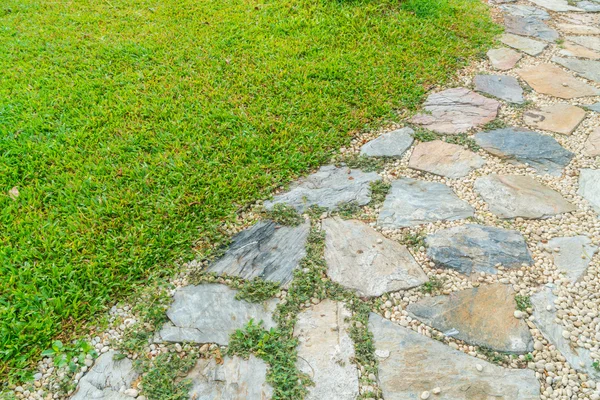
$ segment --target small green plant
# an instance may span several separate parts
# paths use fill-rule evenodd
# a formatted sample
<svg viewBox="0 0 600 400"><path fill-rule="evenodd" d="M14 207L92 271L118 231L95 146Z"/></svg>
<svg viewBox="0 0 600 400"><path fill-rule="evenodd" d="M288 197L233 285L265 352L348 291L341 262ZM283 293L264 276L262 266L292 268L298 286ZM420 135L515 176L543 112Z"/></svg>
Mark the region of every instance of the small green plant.
<svg viewBox="0 0 600 400"><path fill-rule="evenodd" d="M477 151L481 148L475 141L474 139L470 137L463 133L461 134L446 136L445 138L445 142L459 145L464 146L473 151Z"/></svg>
<svg viewBox="0 0 600 400"><path fill-rule="evenodd" d="M378 157L368 157L360 155L353 155L346 157L342 158L341 163L337 165L345 164L348 167L354 169L360 169L365 172L379 171L383 169L385 163L385 159Z"/></svg>
<svg viewBox="0 0 600 400"><path fill-rule="evenodd" d="M144 394L150 399L173 400L185 400L189 399L189 391L191 387L191 381L187 379L182 379L194 365L196 360L193 354L187 354L184 358L175 353L165 353L146 363L143 367L144 374L143 383Z"/></svg>
<svg viewBox="0 0 600 400"><path fill-rule="evenodd" d="M310 218L315 219L319 219L322 214L328 211L327 210L327 209L323 207L320 207L316 205L312 205L306 210L306 214L308 214Z"/></svg>
<svg viewBox="0 0 600 400"><path fill-rule="evenodd" d="M257 277L253 279L243 282L239 287L235 297L239 300L245 300L251 302L259 303L274 297L280 289L280 286L277 282L267 281Z"/></svg>
<svg viewBox="0 0 600 400"><path fill-rule="evenodd" d="M391 187L391 184L387 183L382 180L378 180L380 181L371 182L370 186L371 190L371 196L372 198L371 205L378 205L384 202L387 195Z"/></svg>
<svg viewBox="0 0 600 400"><path fill-rule="evenodd" d="M529 308L533 307L532 306L531 300L529 296L519 295L515 295L515 299L517 310L524 312Z"/></svg>
<svg viewBox="0 0 600 400"><path fill-rule="evenodd" d="M404 234L400 242L414 249L418 249L421 247L425 247L425 234L422 232L414 233L409 233L411 232Z"/></svg>
<svg viewBox="0 0 600 400"><path fill-rule="evenodd" d="M279 224L289 226L297 226L303 222L302 216L292 207L286 204L279 203L274 205L272 209L266 212L267 218L272 220Z"/></svg>
<svg viewBox="0 0 600 400"><path fill-rule="evenodd" d="M524 360L527 362L533 362L534 360L533 355L531 353L527 353L524 357Z"/></svg>
<svg viewBox="0 0 600 400"><path fill-rule="evenodd" d="M478 353L479 353L485 356L489 362L496 364L502 364L506 362L509 357L509 355L508 354L495 351L487 347L482 346L478 348Z"/></svg>
<svg viewBox="0 0 600 400"><path fill-rule="evenodd" d="M435 277L430 277L429 281L424 283L421 287L422 292L426 293L431 294L438 291L442 289L444 281L441 279L434 276Z"/></svg>
<svg viewBox="0 0 600 400"><path fill-rule="evenodd" d="M435 140L439 139L439 135L431 131L426 130L421 128L416 128L413 136L415 140L422 142L434 141Z"/></svg>
<svg viewBox="0 0 600 400"><path fill-rule="evenodd" d="M483 131L491 131L493 130L506 128L508 125L503 121L499 119L496 119L484 125L482 128Z"/></svg>
<svg viewBox="0 0 600 400"><path fill-rule="evenodd" d="M93 346L87 342L82 340L76 342L72 345L65 345L59 340L55 340L49 349L44 350L41 354L42 357L52 357L55 366L59 368L67 366L71 372L75 372L79 366L83 365L84 362L87 355L90 355L96 358L97 354ZM77 364L72 360L77 359Z"/></svg>
<svg viewBox="0 0 600 400"><path fill-rule="evenodd" d="M600 361L594 361L592 364L592 366L596 371L600 371Z"/></svg>
<svg viewBox="0 0 600 400"><path fill-rule="evenodd" d="M348 219L356 217L361 211L361 208L356 202L352 201L353 202L343 203L339 205L337 210L336 211L338 215L345 219Z"/></svg>

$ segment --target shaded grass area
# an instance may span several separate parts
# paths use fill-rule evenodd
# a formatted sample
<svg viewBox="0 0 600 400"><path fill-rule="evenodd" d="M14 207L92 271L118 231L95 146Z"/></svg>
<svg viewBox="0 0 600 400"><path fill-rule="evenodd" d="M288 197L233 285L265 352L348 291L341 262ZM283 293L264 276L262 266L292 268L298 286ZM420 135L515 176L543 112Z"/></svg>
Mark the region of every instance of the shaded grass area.
<svg viewBox="0 0 600 400"><path fill-rule="evenodd" d="M432 83L442 83L470 57L484 52L496 30L479 0L410 0L403 4L389 0L281 0L251 1L131 0L48 2L37 0L4 0L0 6L0 265L0 378L25 379L29 367L54 338L68 339L87 322L157 272L168 275L175 260L190 257L218 234L218 226L231 218L240 207L269 194L272 189L326 160L331 150L349 141L350 134L394 118L393 109L416 106Z"/></svg>

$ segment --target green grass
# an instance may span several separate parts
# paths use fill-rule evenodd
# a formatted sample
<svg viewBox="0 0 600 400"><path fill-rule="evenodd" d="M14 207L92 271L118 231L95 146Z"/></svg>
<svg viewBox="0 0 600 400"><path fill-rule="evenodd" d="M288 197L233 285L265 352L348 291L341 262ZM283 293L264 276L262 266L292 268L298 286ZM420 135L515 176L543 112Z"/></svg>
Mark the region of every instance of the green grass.
<svg viewBox="0 0 600 400"><path fill-rule="evenodd" d="M267 196L272 189L328 159L332 149L348 143L351 134L394 118L394 108L415 108L431 83L443 83L471 57L485 52L496 30L480 0L411 0L402 4L391 0L286 0L246 1L136 0L79 1L4 0L0 6L0 273L0 378L23 379L42 351L58 338L66 342L88 322L158 271L168 277L176 260L189 258L217 236L219 226L252 201ZM8 195L13 187L18 187L19 197Z"/></svg>

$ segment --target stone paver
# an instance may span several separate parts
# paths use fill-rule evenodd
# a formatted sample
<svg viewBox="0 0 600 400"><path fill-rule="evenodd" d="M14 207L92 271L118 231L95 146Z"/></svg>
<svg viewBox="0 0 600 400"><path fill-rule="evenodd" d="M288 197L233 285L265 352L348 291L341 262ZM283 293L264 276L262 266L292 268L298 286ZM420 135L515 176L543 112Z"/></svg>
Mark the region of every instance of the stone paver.
<svg viewBox="0 0 600 400"><path fill-rule="evenodd" d="M585 109L599 113L600 113L600 102L598 102L587 106L583 106Z"/></svg>
<svg viewBox="0 0 600 400"><path fill-rule="evenodd" d="M587 236L575 236L573 237L560 237L551 239L548 243L548 247L552 253L553 260L556 267L561 271L565 273L566 278L573 282L577 281L586 271L591 259L599 248L595 246Z"/></svg>
<svg viewBox="0 0 600 400"><path fill-rule="evenodd" d="M298 338L298 367L300 371L307 374L314 381L314 386L309 387L305 400L321 400L325 399L338 400L355 400L359 394L358 371L356 366L352 361L354 354L354 345L348 333L350 327L347 319L351 317L351 314L342 303L325 300L300 313L294 331L294 336Z"/></svg>
<svg viewBox="0 0 600 400"><path fill-rule="evenodd" d="M406 247L385 237L374 229L362 222L354 220L343 220L339 218L330 218L323 221L322 226L326 235L325 259L328 267L328 275L331 280L356 291L362 296L379 296L385 293L418 286L426 282L428 278Z"/></svg>
<svg viewBox="0 0 600 400"><path fill-rule="evenodd" d="M80 379L76 392L70 399L75 400L103 399L110 400L129 400L132 398L122 392L129 389L134 381L140 375L133 369L133 362L127 358L120 360L114 360L116 352L111 350L99 356L90 371Z"/></svg>
<svg viewBox="0 0 600 400"><path fill-rule="evenodd" d="M516 78L504 75L477 75L474 79L475 90L493 96L510 103L521 104L524 102L523 91Z"/></svg>
<svg viewBox="0 0 600 400"><path fill-rule="evenodd" d="M499 48L497 49L492 49L487 52L487 55L493 68L495 69L504 71L512 69L516 64L522 57L522 55L516 51L508 48Z"/></svg>
<svg viewBox="0 0 600 400"><path fill-rule="evenodd" d="M508 46L512 47L525 53L532 56L536 56L542 53L548 44L540 41L516 35L508 33L504 33L500 38L501 42Z"/></svg>
<svg viewBox="0 0 600 400"><path fill-rule="evenodd" d="M595 157L600 156L600 128L596 128L591 132L586 141L584 145L584 154L591 157Z"/></svg>
<svg viewBox="0 0 600 400"><path fill-rule="evenodd" d="M485 124L495 119L500 105L496 100L490 99L464 88L455 88L436 93L429 96L423 106L425 113L418 114L411 119L411 122L433 131L444 134L456 134L466 132L472 128Z"/></svg>
<svg viewBox="0 0 600 400"><path fill-rule="evenodd" d="M507 33L525 36L532 37L546 41L553 42L559 38L558 32L548 26L540 19L534 16L524 17L513 15L505 15L504 20L505 30Z"/></svg>
<svg viewBox="0 0 600 400"><path fill-rule="evenodd" d="M547 20L551 19L550 14L546 11L542 9L536 7L524 5L514 5L504 5L499 8L504 11L508 14L524 18L534 18L540 20Z"/></svg>
<svg viewBox="0 0 600 400"><path fill-rule="evenodd" d="M167 312L169 320L158 333L155 340L159 342L180 342L228 344L230 335L237 329L241 329L252 319L257 323L261 321L266 330L276 326L271 316L279 300L271 299L263 304L253 303L235 299L236 291L224 285L218 284L202 284L197 286L191 285L180 288L175 293L173 302Z"/></svg>
<svg viewBox="0 0 600 400"><path fill-rule="evenodd" d="M584 60L569 58L553 57L552 61L565 67L571 70L581 76L596 82L600 82L600 61L588 60Z"/></svg>
<svg viewBox="0 0 600 400"><path fill-rule="evenodd" d="M409 163L409 167L418 170L428 172L433 174L450 178L458 178L466 176L472 171L484 165L485 161L482 157L468 150L461 146L449 143L439 140L420 143L413 149Z"/></svg>
<svg viewBox="0 0 600 400"><path fill-rule="evenodd" d="M558 12L577 11L582 11L581 9L576 7L569 4L568 0L531 0L531 2L541 7L543 7L549 10Z"/></svg>
<svg viewBox="0 0 600 400"><path fill-rule="evenodd" d="M372 313L369 319L369 327L374 336L374 343L379 355L378 378L384 399L423 399L423 392L430 393L433 388L441 388L438 395L430 395L429 399L454 400L539 400L540 396L539 384L533 371L525 369L519 370L505 369L453 349L446 345L403 327Z"/></svg>
<svg viewBox="0 0 600 400"><path fill-rule="evenodd" d="M566 40L580 45L595 51L600 51L600 37L594 36L566 36Z"/></svg>
<svg viewBox="0 0 600 400"><path fill-rule="evenodd" d="M536 91L543 94L546 94L560 98L567 99L600 95L600 90L588 84L577 79L557 66L550 64L542 64L522 69L516 70L520 77L524 80Z"/></svg>
<svg viewBox="0 0 600 400"><path fill-rule="evenodd" d="M578 194L585 198L590 203L597 213L600 213L600 170L592 169L582 169L580 172L579 185Z"/></svg>
<svg viewBox="0 0 600 400"><path fill-rule="evenodd" d="M578 8L584 10L582 11L595 12L600 12L600 4L595 0L591 0L593 1L581 1L576 3Z"/></svg>
<svg viewBox="0 0 600 400"><path fill-rule="evenodd" d="M575 207L564 199L559 193L528 176L514 175L489 175L476 179L474 189L487 203L491 212L502 218L515 218L520 217L528 219L543 218L555 215L574 211Z"/></svg>
<svg viewBox="0 0 600 400"><path fill-rule="evenodd" d="M568 57L577 57L586 58L594 60L600 59L600 52L596 51L572 42L567 41L563 43L562 48L559 52L560 55Z"/></svg>
<svg viewBox="0 0 600 400"><path fill-rule="evenodd" d="M409 305L407 310L411 316L442 332L457 331L452 336L473 345L484 346L497 351L516 353L525 353L533 350L533 340L527 324L521 319L515 318L514 313L516 309L515 293L511 286L502 284L492 284L485 286L459 291L446 296L427 297Z"/></svg>
<svg viewBox="0 0 600 400"><path fill-rule="evenodd" d="M577 24L559 23L557 25L558 29L567 34L580 35L596 35L600 34L600 28L594 26L590 26Z"/></svg>
<svg viewBox="0 0 600 400"><path fill-rule="evenodd" d="M301 179L291 186L288 192L275 196L273 200L264 202L266 209L272 209L275 204L288 204L300 212L304 212L311 206L315 205L331 210L336 209L339 205L353 202L359 205L367 205L371 199L370 183L381 180L381 176L374 172L366 173L356 169L350 169L346 167L336 167L332 165L320 167L318 172Z"/></svg>
<svg viewBox="0 0 600 400"><path fill-rule="evenodd" d="M386 133L373 140L370 141L361 147L361 155L372 157L383 157L400 158L412 144L414 140L413 137L414 131L408 127L407 127Z"/></svg>
<svg viewBox="0 0 600 400"><path fill-rule="evenodd" d="M524 122L528 125L532 127L557 133L566 134L571 134L583 120L585 117L585 111L578 107L568 104L561 103L542 107L538 109L527 110L524 114Z"/></svg>
<svg viewBox="0 0 600 400"><path fill-rule="evenodd" d="M441 220L452 220L463 219L474 215L474 210L468 203L458 198L451 188L441 183L418 180L410 178L401 178L392 182L390 191L385 200L377 222L378 226L394 228L413 226Z"/></svg>

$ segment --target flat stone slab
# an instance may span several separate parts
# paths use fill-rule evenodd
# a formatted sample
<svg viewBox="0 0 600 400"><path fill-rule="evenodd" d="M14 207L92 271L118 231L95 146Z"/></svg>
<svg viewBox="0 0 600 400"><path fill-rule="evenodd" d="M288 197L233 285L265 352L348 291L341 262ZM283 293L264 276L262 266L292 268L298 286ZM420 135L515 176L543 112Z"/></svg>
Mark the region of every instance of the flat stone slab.
<svg viewBox="0 0 600 400"><path fill-rule="evenodd" d="M565 273L566 278L573 282L579 280L585 273L592 258L599 248L595 246L587 236L576 236L574 237L560 237L551 239L548 243L548 247L552 250L552 256L556 267L561 271Z"/></svg>
<svg viewBox="0 0 600 400"><path fill-rule="evenodd" d="M310 222L305 222L296 227L278 226L274 221L260 221L252 227L241 232L233 237L231 245L222 257L208 267L207 271L241 277L249 280L257 277L267 280L281 283L284 288L292 281L294 271L298 266L300 261L306 254L305 247L310 228Z"/></svg>
<svg viewBox="0 0 600 400"><path fill-rule="evenodd" d="M354 345L348 333L351 314L342 303L336 302L328 299L300 313L294 331L294 336L298 338L298 367L301 372L308 374L315 385L308 387L308 393L305 400L321 400L325 399L340 400L353 400L357 398L359 393L358 372L357 366L352 362L354 355Z"/></svg>
<svg viewBox="0 0 600 400"><path fill-rule="evenodd" d="M474 215L474 210L468 203L458 198L451 188L441 183L424 181L407 178L401 178L392 182L390 191L385 200L377 222L379 226L391 228L414 226L441 220L454 220L463 219Z"/></svg>
<svg viewBox="0 0 600 400"><path fill-rule="evenodd" d="M542 107L539 109L529 110L524 113L524 122L528 125L540 129L567 135L571 134L583 120L585 117L585 111L578 107L568 104L561 103Z"/></svg>
<svg viewBox="0 0 600 400"><path fill-rule="evenodd" d="M522 235L518 231L473 224L468 224L441 230L426 237L427 255L437 264L441 266L454 269L461 273L469 275L474 272L483 272L496 275L498 264L508 268L519 268L524 264L531 265L532 258Z"/></svg>
<svg viewBox="0 0 600 400"><path fill-rule="evenodd" d="M340 218L330 218L323 221L322 226L326 234L325 258L328 269L328 275L331 280L356 291L362 296L380 296L385 293L415 287L427 282L428 278L419 265L405 246L386 238L381 234L363 222L354 220L344 220Z"/></svg>
<svg viewBox="0 0 600 400"><path fill-rule="evenodd" d="M379 355L378 378L384 399L420 399L423 392L429 392L438 386L442 391L437 395L432 395L429 399L452 400L538 400L540 396L540 386L533 371L525 369L521 370L503 368L453 349L442 343L395 324L371 312L369 319L369 328L374 336L374 343Z"/></svg>
<svg viewBox="0 0 600 400"><path fill-rule="evenodd" d="M600 37L592 36L566 36L566 40L580 45L595 51L600 51Z"/></svg>
<svg viewBox="0 0 600 400"><path fill-rule="evenodd" d="M258 323L262 320L265 330L277 326L271 317L279 300L274 298L263 303L253 303L234 299L237 291L221 284L202 284L197 286L192 285L179 288L174 295L174 300L167 313L170 322L165 323L154 340L158 342L180 342L228 344L230 335L238 329L242 329L251 319Z"/></svg>
<svg viewBox="0 0 600 400"><path fill-rule="evenodd" d="M569 58L553 57L552 61L565 67L576 73L581 76L596 82L600 82L600 61L588 60L584 60Z"/></svg>
<svg viewBox="0 0 600 400"><path fill-rule="evenodd" d="M533 351L533 339L525 321L515 318L514 313L517 307L515 299L515 293L509 285L493 284L455 292L448 296L427 297L408 306L407 310L413 317L430 326L442 332L453 331L459 332L451 336L473 345L484 346L497 351L520 354Z"/></svg>
<svg viewBox="0 0 600 400"><path fill-rule="evenodd" d="M410 168L450 178L460 178L466 176L472 171L484 165L485 161L483 158L459 145L449 143L439 140L420 143L413 149L409 163Z"/></svg>
<svg viewBox="0 0 600 400"><path fill-rule="evenodd" d="M595 88L577 79L557 66L550 64L541 64L532 67L516 70L520 77L526 81L533 89L539 93L546 94L564 99L568 99L600 95L600 89Z"/></svg>
<svg viewBox="0 0 600 400"><path fill-rule="evenodd" d="M563 21L574 24L593 25L600 24L600 15L596 14L586 13L565 13L560 15L560 19Z"/></svg>
<svg viewBox="0 0 600 400"><path fill-rule="evenodd" d="M71 400L78 400L100 399L113 400L131 400L132 398L122 393L125 390L131 388L132 383L138 378L139 374L134 370L132 361L127 358L120 360L114 360L116 352L111 350L99 356L90 371L81 378L76 391Z"/></svg>
<svg viewBox="0 0 600 400"><path fill-rule="evenodd" d="M516 51L511 49L505 48L500 48L496 49L492 49L487 52L487 55L493 68L495 69L504 71L512 69L516 64L522 57L522 55Z"/></svg>
<svg viewBox="0 0 600 400"><path fill-rule="evenodd" d="M594 0L595 1L581 1L576 3L577 7L582 10L584 11L591 12L600 12L600 4L598 3Z"/></svg>
<svg viewBox="0 0 600 400"><path fill-rule="evenodd" d="M563 43L562 48L558 53L563 56L570 57L575 57L586 58L594 60L600 59L600 52L596 51L572 42L567 41Z"/></svg>
<svg viewBox="0 0 600 400"><path fill-rule="evenodd" d="M593 157L600 156L600 128L596 128L588 137L584 145L584 154Z"/></svg>
<svg viewBox="0 0 600 400"><path fill-rule="evenodd" d="M556 347L556 348L565 358L572 368L587 374L595 380L600 379L600 371L595 370L592 365L593 359L589 350L585 348L572 349L570 340L563 337L564 326L556 322L556 310L554 302L557 298L552 292L552 288L546 286L542 290L531 297L533 308L534 323L539 329L545 338Z"/></svg>
<svg viewBox="0 0 600 400"><path fill-rule="evenodd" d="M429 96L424 104L425 113L415 115L410 121L433 131L444 134L456 134L466 132L470 129L483 125L495 119L500 105L496 100L490 99L480 95L465 88L455 88L436 93Z"/></svg>
<svg viewBox="0 0 600 400"><path fill-rule="evenodd" d="M585 198L592 206L598 214L600 211L600 170L590 169L582 169L580 172L578 194Z"/></svg>
<svg viewBox="0 0 600 400"><path fill-rule="evenodd" d="M549 10L559 12L578 11L582 11L581 9L570 5L567 0L531 0L531 2L537 5L545 8Z"/></svg>
<svg viewBox="0 0 600 400"><path fill-rule="evenodd" d="M575 24L563 23L558 23L557 26L561 31L567 34L580 35L596 35L600 34L600 28L592 26Z"/></svg>
<svg viewBox="0 0 600 400"><path fill-rule="evenodd" d="M536 7L524 5L504 5L499 8L511 15L520 17L525 18L534 18L540 20L547 20L551 19L550 14L546 11L542 9Z"/></svg>
<svg viewBox="0 0 600 400"><path fill-rule="evenodd" d="M400 158L412 144L414 140L413 136L414 132L411 128L407 127L401 129L386 133L373 140L370 141L361 147L361 155L372 157L383 157Z"/></svg>
<svg viewBox="0 0 600 400"><path fill-rule="evenodd" d="M553 42L559 38L558 32L546 25L543 21L536 17L524 17L507 14L504 18L505 31L508 33L537 38L549 42Z"/></svg>
<svg viewBox="0 0 600 400"><path fill-rule="evenodd" d="M246 360L237 356L231 357L227 356L223 358L221 365L213 358L208 359L204 358L199 359L194 367L186 376L191 382L190 398L196 400L244 400L248 399L265 400L271 399L273 395L273 389L266 381L267 366L265 362L252 355Z"/></svg>
<svg viewBox="0 0 600 400"><path fill-rule="evenodd" d="M510 76L500 75L476 75L474 78L474 85L476 91L488 94L510 103L521 104L524 102L523 91L516 78Z"/></svg>
<svg viewBox="0 0 600 400"><path fill-rule="evenodd" d="M275 196L272 201L266 201L264 204L267 209L272 209L275 204L287 204L293 207L299 212L303 212L314 205L331 210L336 209L339 205L353 202L359 205L367 205L371 200L371 192L370 183L381 180L381 178L376 172L365 173L357 169L350 169L346 167L339 167L328 165L320 168L318 172L301 179L291 186L288 192Z"/></svg>
<svg viewBox="0 0 600 400"><path fill-rule="evenodd" d="M600 113L600 102L598 102L591 105L585 106L583 106L585 109L599 113Z"/></svg>
<svg viewBox="0 0 600 400"><path fill-rule="evenodd" d="M501 36L500 41L506 45L510 46L527 54L532 56L536 56L542 53L548 44L543 42L528 38L508 33L506 33Z"/></svg>
<svg viewBox="0 0 600 400"><path fill-rule="evenodd" d="M545 218L550 216L575 211L575 207L564 199L559 193L528 176L514 175L489 175L476 179L474 189L487 203L491 212L502 218L513 218L520 217L530 219Z"/></svg>
<svg viewBox="0 0 600 400"><path fill-rule="evenodd" d="M570 161L575 154L565 149L552 137L520 128L504 128L487 132L483 132L476 134L474 138L477 144L495 156L505 159L514 164L521 165L527 163L541 173L546 173L557 176L561 175L563 169Z"/></svg>

